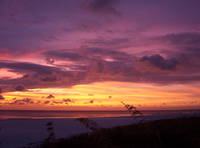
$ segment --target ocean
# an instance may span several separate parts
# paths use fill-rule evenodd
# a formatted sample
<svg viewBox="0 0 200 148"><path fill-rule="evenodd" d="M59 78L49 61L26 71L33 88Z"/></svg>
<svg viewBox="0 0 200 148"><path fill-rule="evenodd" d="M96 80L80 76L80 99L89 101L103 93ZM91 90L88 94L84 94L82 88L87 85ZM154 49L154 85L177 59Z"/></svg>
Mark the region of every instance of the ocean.
<svg viewBox="0 0 200 148"><path fill-rule="evenodd" d="M45 111L27 110L0 110L0 119L50 119L50 118L54 119L65 118L89 118L108 117L123 117L130 116L130 113L126 111ZM200 110L146 110L144 111L140 111L142 112L144 116L151 115L166 115L181 114L185 115L186 114L200 114Z"/></svg>

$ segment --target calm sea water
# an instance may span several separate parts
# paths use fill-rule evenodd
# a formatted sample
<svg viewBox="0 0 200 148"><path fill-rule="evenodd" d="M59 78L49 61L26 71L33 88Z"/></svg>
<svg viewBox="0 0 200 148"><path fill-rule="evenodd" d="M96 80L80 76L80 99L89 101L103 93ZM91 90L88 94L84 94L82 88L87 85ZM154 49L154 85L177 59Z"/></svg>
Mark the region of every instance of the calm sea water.
<svg viewBox="0 0 200 148"><path fill-rule="evenodd" d="M76 118L85 117L89 118L98 117L117 117L130 116L130 114L126 111L36 111L28 110L30 111L20 110L16 111L6 110L0 110L0 119L37 119L56 118ZM144 116L149 115L165 115L170 114L168 115L177 114L200 114L200 110L163 110L156 110L152 111L142 111L142 112Z"/></svg>

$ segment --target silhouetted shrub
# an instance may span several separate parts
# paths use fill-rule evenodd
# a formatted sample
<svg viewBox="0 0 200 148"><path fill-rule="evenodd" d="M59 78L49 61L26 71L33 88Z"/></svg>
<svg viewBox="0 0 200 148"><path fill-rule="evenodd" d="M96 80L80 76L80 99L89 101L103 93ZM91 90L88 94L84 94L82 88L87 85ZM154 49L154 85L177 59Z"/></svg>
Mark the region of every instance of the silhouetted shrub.
<svg viewBox="0 0 200 148"><path fill-rule="evenodd" d="M47 140L46 138L45 142L50 143L54 142L55 140L55 134L54 129L53 122L49 122L46 124L46 128L48 135Z"/></svg>

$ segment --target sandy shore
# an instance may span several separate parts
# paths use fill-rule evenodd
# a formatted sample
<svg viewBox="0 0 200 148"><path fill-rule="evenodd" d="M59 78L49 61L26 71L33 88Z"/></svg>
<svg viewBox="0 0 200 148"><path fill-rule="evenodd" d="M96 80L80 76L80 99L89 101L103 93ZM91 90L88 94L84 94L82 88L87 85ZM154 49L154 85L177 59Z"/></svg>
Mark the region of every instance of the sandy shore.
<svg viewBox="0 0 200 148"><path fill-rule="evenodd" d="M43 140L47 137L46 124L48 122L53 122L55 130L56 138L62 138L80 134L88 132L88 130L75 119L73 118L68 118L66 119L14 119L0 120L0 129L1 127L0 136L1 148L16 148L21 147L30 143L32 143L39 142ZM117 126L126 125L133 123L137 123L139 119L134 119L131 117L109 117L105 118L91 118L91 119L96 121L100 127L104 128L108 128ZM160 115L154 116L147 116L143 118L145 123L146 122L154 120L182 117L186 115L180 114L176 115L172 115L158 116Z"/></svg>

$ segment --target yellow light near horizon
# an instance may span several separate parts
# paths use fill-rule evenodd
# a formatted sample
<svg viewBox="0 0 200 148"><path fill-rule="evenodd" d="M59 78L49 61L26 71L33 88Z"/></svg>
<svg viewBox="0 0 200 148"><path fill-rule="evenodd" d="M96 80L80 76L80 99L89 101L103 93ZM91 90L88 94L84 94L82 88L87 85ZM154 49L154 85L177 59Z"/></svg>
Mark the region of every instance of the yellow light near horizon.
<svg viewBox="0 0 200 148"><path fill-rule="evenodd" d="M34 108L39 106L42 109L49 106L57 108L64 107L64 106L71 109L76 108L81 108L88 109L90 108L101 109L105 107L112 109L115 108L121 109L122 107L121 101L138 106L145 108L148 107L157 107L164 108L168 106L178 107L185 106L190 106L199 105L200 103L199 99L196 96L200 95L200 89L198 89L192 85L170 85L164 86L145 83L119 82L109 81L111 82L100 82L88 84L75 85L75 86L68 88L52 88L30 89L28 91L20 92L8 92L3 94L6 99L0 102L8 105L4 105L9 107L9 103L13 102L13 98L18 100L25 98L29 98L36 102L35 104L28 104L29 106ZM51 94L55 97L48 100L47 96ZM64 102L63 99L69 99L73 102ZM45 105L45 101L53 102ZM19 105L12 104L12 107L19 106ZM24 108L26 105L24 103ZM23 105L20 107L23 108Z"/></svg>

